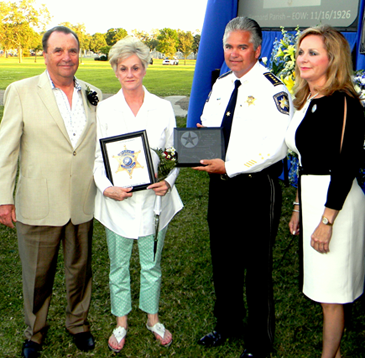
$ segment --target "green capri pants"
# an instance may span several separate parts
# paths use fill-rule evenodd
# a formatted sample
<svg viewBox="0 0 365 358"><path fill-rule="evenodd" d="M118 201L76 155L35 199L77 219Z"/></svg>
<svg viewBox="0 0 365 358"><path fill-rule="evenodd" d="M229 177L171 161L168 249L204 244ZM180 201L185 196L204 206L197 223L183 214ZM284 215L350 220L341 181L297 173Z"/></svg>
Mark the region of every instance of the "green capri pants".
<svg viewBox="0 0 365 358"><path fill-rule="evenodd" d="M132 309L131 300L130 273L130 261L134 239L126 238L121 236L106 228L105 227L107 240L110 265L109 283L111 299L111 313L118 317L126 316ZM155 261L153 252L154 242L154 235L139 237L137 241L138 245L140 264L141 268L140 277L140 295L139 308L143 311L149 314L154 314L158 312L161 286L161 255L167 228L167 226L158 233L158 243Z"/></svg>

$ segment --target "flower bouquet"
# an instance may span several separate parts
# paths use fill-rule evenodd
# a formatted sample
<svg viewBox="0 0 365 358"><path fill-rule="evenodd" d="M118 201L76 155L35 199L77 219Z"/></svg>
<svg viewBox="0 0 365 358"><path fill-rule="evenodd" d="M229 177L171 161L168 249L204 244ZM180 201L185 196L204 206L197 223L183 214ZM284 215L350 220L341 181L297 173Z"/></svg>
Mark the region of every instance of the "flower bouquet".
<svg viewBox="0 0 365 358"><path fill-rule="evenodd" d="M358 93L360 95L360 99L363 106L365 106L365 71L363 70L360 70L356 71L353 77L353 81L355 89Z"/></svg>
<svg viewBox="0 0 365 358"><path fill-rule="evenodd" d="M156 149L152 148L153 151L158 155L159 159L158 171L157 176L157 181L165 180L170 173L176 166L177 162L177 156L176 151L174 147L170 147L170 148L161 149L161 148Z"/></svg>
<svg viewBox="0 0 365 358"><path fill-rule="evenodd" d="M298 26L295 33L290 33L285 30L284 27L281 27L282 36L283 36L281 40L275 39L273 49L271 54L270 63L270 69L286 86L291 94L293 94L293 89L295 82L295 65L296 43L300 33Z"/></svg>

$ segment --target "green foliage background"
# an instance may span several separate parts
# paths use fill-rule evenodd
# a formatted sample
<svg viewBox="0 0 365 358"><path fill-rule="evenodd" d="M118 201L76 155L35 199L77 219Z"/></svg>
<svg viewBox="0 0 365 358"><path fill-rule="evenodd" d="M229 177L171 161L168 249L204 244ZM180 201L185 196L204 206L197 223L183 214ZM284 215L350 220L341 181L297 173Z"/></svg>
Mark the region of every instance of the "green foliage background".
<svg viewBox="0 0 365 358"><path fill-rule="evenodd" d="M138 250L135 246L131 264L133 310L129 317L129 328L125 347L119 356L134 358L177 357L182 358L199 357L238 358L245 345L244 339L228 342L222 347L206 349L196 344L197 339L214 328L213 306L214 294L209 246L209 236L206 218L209 176L184 167L180 173L176 185L185 206L171 223L167 233L162 262L163 278L160 308L160 319L173 334L174 342L170 348L161 348L145 327L146 315L138 309L139 275ZM322 315L320 306L306 298L300 291L298 284L299 262L297 238L292 238L288 230L288 222L290 218L295 191L294 187L285 187L282 182L283 196L282 215L274 249L274 268L273 273L276 316L276 331L273 358L297 358L320 357L322 336ZM95 220L93 243L93 295L89 318L96 341L96 349L88 354L78 351L64 328L65 311L66 305L62 253L60 253L48 322L50 326L41 357L45 358L62 357L105 357L116 356L107 349L107 340L116 323L111 314L108 282L109 264L104 228ZM15 231L0 225L0 358L13 358L20 355L23 333L21 268ZM194 64L185 67L154 65L149 68L145 81L147 87L151 86L161 97L167 88L169 94L190 94L191 83L182 86L182 76L193 78ZM342 357L364 358L365 324L365 299L361 298L356 302L346 307L347 323L342 345ZM103 89L105 93L115 93L119 88L118 83L107 64L90 62L84 67L80 66L78 77L86 80ZM34 65L30 62L23 65L4 64L0 58L0 89L4 89L9 82L41 72L45 68L38 64ZM177 118L178 126L185 127L185 118ZM222 245L231 245L228 237L222 239ZM155 83L147 82L152 74L156 74ZM260 232L258 227L257 237L252 239L257 240L259 250ZM0 119L4 109L0 105ZM234 210L241 210L240 205Z"/></svg>

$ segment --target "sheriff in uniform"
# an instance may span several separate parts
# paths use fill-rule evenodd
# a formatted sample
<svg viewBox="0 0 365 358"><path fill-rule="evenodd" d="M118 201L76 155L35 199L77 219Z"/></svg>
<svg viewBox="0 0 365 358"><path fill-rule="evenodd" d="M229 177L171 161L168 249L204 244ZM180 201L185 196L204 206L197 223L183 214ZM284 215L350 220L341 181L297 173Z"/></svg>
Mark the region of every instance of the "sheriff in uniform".
<svg viewBox="0 0 365 358"><path fill-rule="evenodd" d="M238 17L228 22L223 39L225 60L231 72L223 75L217 80L207 101L201 117L202 127L223 127L227 146L225 159L201 160L202 166L194 169L208 172L210 176L208 218L214 283L216 298L214 313L217 320L215 329L200 339L199 344L209 347L223 344L228 338L242 335L245 310L243 299L244 280L245 280L248 314L248 334L245 338L246 348L240 357L266 357L271 350L274 336L274 309L272 287L272 248L278 226L281 207L281 191L277 179L282 169L282 160L288 151L284 141L285 134L291 118L292 108L290 94L284 85L263 66L258 61L261 50L262 35L260 27L255 21L245 17Z"/></svg>

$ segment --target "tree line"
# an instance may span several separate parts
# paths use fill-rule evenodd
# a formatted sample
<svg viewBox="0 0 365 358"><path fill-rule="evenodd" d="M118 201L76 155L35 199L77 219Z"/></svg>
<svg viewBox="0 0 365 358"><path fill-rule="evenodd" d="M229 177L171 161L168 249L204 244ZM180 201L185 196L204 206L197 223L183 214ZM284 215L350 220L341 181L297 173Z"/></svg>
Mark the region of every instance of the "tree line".
<svg viewBox="0 0 365 358"><path fill-rule="evenodd" d="M10 50L16 50L20 63L23 56L31 53L35 54L42 50L42 46L41 39L47 25L51 20L51 16L45 5L38 7L35 6L35 0L23 0L16 2L6 2L0 1L0 46L7 57ZM178 51L182 53L185 59L192 53L196 54L199 48L200 34L194 34L190 31L177 30L168 28L151 30L151 32L132 30L132 34L128 34L126 30L122 28L111 28L105 33L96 33L92 35L88 34L83 23L74 25L68 22L58 24L70 27L79 37L81 54L86 51L107 54L112 46L121 39L129 35L132 35L138 38L149 47L151 51L155 50L162 53L166 56L172 56ZM41 30L38 32L34 29L36 28Z"/></svg>

